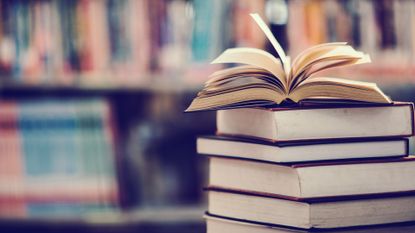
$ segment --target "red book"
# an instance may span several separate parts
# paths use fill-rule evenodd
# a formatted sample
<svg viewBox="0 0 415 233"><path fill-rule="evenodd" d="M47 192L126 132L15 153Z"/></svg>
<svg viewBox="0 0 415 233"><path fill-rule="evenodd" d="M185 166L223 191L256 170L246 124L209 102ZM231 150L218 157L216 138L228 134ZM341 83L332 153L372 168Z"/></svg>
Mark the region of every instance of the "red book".
<svg viewBox="0 0 415 233"><path fill-rule="evenodd" d="M335 104L315 105L273 108L249 108L225 110L218 111L217 116L217 129L219 134L233 135L260 138L281 142L286 141L334 140L355 139L379 138L402 137L406 137L414 135L414 107L412 103L398 103L383 105L339 105Z"/></svg>
<svg viewBox="0 0 415 233"><path fill-rule="evenodd" d="M24 176L23 159L21 148L21 138L18 127L18 108L15 102L0 102L0 182L0 216L25 216L25 201L17 197L21 195Z"/></svg>

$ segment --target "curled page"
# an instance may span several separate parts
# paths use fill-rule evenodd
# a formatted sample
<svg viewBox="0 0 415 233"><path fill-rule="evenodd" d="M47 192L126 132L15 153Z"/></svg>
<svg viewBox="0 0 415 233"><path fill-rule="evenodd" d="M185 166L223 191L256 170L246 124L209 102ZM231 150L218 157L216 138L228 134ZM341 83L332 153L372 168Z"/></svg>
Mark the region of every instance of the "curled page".
<svg viewBox="0 0 415 233"><path fill-rule="evenodd" d="M257 13L252 13L249 15L253 18L260 28L264 33L274 48L279 56L283 65L284 70L287 77L290 70L290 67L289 60L285 53L283 49L272 33L267 25Z"/></svg>
<svg viewBox="0 0 415 233"><path fill-rule="evenodd" d="M279 60L269 53L265 51L259 49L251 48L235 48L231 49L228 49L224 52L212 62L212 64L225 63L239 63L246 64L262 68L268 71L279 79L282 83L286 83L285 74L282 68Z"/></svg>

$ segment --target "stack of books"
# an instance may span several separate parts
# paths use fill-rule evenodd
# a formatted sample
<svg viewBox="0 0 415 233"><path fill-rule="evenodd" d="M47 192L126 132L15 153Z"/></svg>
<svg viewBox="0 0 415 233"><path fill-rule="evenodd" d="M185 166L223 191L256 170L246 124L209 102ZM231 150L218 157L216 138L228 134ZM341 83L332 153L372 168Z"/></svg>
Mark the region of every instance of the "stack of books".
<svg viewBox="0 0 415 233"><path fill-rule="evenodd" d="M408 137L414 134L414 112L412 103L395 103L391 105L318 106L281 108L247 108L217 111L217 136L198 137L197 144L198 153L209 155L210 169L208 192L209 205L207 215L207 228L209 233L226 232L291 232L295 230L311 232L315 229L330 229L334 231L345 232L349 229L360 232L377 232L381 229L398 229L390 224L415 221L415 157L408 156ZM412 227L406 225L398 227Z"/></svg>
<svg viewBox="0 0 415 233"><path fill-rule="evenodd" d="M344 43L330 43L317 45L304 51L291 61L258 13L250 15L269 40L278 55L279 59L265 51L252 48L235 48L226 50L212 63L241 63L246 65L221 70L212 74L203 89L192 102L186 111L217 110L217 136L200 137L197 142L198 153L210 155L210 165L208 193L207 233L230 232L307 232L326 230L333 232L414 232L414 225L401 225L415 220L415 156L409 156L408 137L414 135L414 104L394 102L379 89L376 84L329 77L312 77L315 73L330 68L371 62L369 55L356 50Z"/></svg>

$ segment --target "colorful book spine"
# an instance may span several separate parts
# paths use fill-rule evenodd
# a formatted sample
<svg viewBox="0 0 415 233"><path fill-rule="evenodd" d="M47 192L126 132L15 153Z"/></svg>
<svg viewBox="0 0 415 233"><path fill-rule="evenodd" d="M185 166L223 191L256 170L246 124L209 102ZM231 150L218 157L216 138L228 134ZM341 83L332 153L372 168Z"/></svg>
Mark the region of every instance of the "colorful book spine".
<svg viewBox="0 0 415 233"><path fill-rule="evenodd" d="M241 46L263 48L265 40L256 27L249 26L246 22L248 13L257 12L266 17L271 28L285 47L290 45L291 55L317 43L336 41L345 41L371 54L372 60L379 63L374 68L361 70L365 76L404 76L403 81L414 73L414 63L411 55L415 49L414 23L415 13L415 1L394 1L388 2L350 0L346 1L283 1L273 0L265 1L229 0L195 1L176 0L172 1L158 0L127 0L123 1L109 0L14 1L6 0L0 2L0 81L22 84L77 84L138 85L153 81L148 78L166 74L171 81L185 81L190 85L192 81L188 76L204 76L207 63L226 48ZM288 24L279 22L283 17L286 22L288 16ZM267 48L272 54L274 49ZM199 72L192 72L197 67ZM288 34L287 41L284 34Z"/></svg>
<svg viewBox="0 0 415 233"><path fill-rule="evenodd" d="M24 202L19 194L23 184L24 173L21 145L21 135L18 129L18 123L17 118L18 114L17 109L17 104L10 102L0 102L0 217L11 215L18 216L26 216L26 208Z"/></svg>
<svg viewBox="0 0 415 233"><path fill-rule="evenodd" d="M39 216L49 214L77 214L114 209L118 206L119 195L116 172L115 144L112 132L111 113L109 104L105 101L98 99L80 101L62 100L11 102L0 102L0 109L0 172L0 216L14 217L19 216Z"/></svg>

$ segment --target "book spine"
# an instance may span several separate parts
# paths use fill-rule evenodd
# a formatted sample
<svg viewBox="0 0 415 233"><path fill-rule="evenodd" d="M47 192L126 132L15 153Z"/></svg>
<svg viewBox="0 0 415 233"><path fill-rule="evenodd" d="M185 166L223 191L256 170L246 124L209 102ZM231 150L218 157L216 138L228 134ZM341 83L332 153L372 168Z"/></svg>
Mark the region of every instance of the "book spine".
<svg viewBox="0 0 415 233"><path fill-rule="evenodd" d="M70 214L112 210L118 206L118 191L115 167L114 145L111 126L109 121L110 117L109 105L106 101L98 99L87 101L48 101L0 102L0 166L0 216L40 216L54 213L59 214Z"/></svg>
<svg viewBox="0 0 415 233"><path fill-rule="evenodd" d="M26 207L25 202L21 197L21 188L23 184L23 174L22 159L23 161L20 145L20 138L17 117L17 106L12 102L0 102L0 182L0 217L5 216L11 216L22 217L26 215Z"/></svg>

